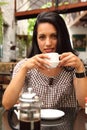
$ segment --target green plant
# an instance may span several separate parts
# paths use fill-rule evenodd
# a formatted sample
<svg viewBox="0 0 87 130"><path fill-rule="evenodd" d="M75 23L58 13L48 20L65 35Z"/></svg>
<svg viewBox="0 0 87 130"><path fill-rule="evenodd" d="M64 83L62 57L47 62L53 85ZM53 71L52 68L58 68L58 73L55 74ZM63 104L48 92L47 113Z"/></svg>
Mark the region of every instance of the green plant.
<svg viewBox="0 0 87 130"><path fill-rule="evenodd" d="M34 19L29 19L28 22L28 39L30 43L31 43L33 32L34 26L36 19L37 18L32 18Z"/></svg>
<svg viewBox="0 0 87 130"><path fill-rule="evenodd" d="M3 29L2 31L3 23L3 18L1 10L0 11L0 44L2 44L3 36Z"/></svg>
<svg viewBox="0 0 87 130"><path fill-rule="evenodd" d="M2 44L3 40L3 14L1 10L1 6L2 6L8 3L9 2L0 2L0 44Z"/></svg>
<svg viewBox="0 0 87 130"><path fill-rule="evenodd" d="M0 6L2 6L6 4L8 4L8 2L0 2Z"/></svg>
<svg viewBox="0 0 87 130"><path fill-rule="evenodd" d="M50 8L52 6L52 2L48 2L41 7L42 8Z"/></svg>

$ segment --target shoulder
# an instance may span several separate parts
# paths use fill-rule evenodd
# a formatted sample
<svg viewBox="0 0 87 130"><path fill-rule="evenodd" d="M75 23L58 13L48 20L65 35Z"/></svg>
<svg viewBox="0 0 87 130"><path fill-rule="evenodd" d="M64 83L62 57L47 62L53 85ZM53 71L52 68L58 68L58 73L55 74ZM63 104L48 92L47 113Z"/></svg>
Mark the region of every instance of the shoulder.
<svg viewBox="0 0 87 130"><path fill-rule="evenodd" d="M17 63L15 67L14 68L14 69L19 68L22 66L25 61L27 61L27 58L26 58L24 59L23 59Z"/></svg>
<svg viewBox="0 0 87 130"><path fill-rule="evenodd" d="M17 72L18 72L23 64L27 59L27 58L20 60L15 66L13 70L12 78Z"/></svg>
<svg viewBox="0 0 87 130"><path fill-rule="evenodd" d="M16 64L16 66L21 65L26 61L27 61L27 58L25 58L21 60Z"/></svg>

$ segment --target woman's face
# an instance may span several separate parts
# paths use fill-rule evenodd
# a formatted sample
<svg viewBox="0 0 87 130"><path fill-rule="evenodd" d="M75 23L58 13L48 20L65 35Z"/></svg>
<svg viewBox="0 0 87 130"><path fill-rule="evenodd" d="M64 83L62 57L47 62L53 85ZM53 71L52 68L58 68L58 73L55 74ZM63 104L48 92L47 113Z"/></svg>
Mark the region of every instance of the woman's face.
<svg viewBox="0 0 87 130"><path fill-rule="evenodd" d="M37 40L40 51L43 53L55 52L56 51L57 41L57 32L55 28L52 24L48 23L41 23L38 25L37 32Z"/></svg>

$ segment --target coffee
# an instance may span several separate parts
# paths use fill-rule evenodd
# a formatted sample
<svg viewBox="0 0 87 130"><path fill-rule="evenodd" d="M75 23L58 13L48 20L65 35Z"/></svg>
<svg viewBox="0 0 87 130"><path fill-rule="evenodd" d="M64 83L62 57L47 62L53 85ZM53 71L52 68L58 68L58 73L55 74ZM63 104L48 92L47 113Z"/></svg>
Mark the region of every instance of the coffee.
<svg viewBox="0 0 87 130"><path fill-rule="evenodd" d="M20 129L18 130L40 130L40 120L36 120L28 122L20 121Z"/></svg>

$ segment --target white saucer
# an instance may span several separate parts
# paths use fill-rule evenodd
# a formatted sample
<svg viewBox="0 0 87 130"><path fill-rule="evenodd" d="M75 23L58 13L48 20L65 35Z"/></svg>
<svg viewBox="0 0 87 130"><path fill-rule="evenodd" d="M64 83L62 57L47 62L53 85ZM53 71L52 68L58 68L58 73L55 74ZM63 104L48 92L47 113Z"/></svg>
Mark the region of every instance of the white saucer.
<svg viewBox="0 0 87 130"><path fill-rule="evenodd" d="M55 109L42 109L41 112L41 118L44 119L51 120L60 118L66 114L63 112L63 111Z"/></svg>

